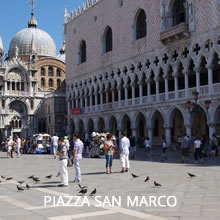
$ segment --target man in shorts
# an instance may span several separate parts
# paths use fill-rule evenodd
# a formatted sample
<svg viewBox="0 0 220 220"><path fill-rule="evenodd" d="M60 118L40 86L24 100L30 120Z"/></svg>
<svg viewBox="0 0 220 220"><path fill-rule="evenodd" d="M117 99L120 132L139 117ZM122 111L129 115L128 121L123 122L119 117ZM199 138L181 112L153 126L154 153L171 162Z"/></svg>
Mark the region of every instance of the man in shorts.
<svg viewBox="0 0 220 220"><path fill-rule="evenodd" d="M189 137L185 134L182 140L181 148L182 150L182 163L187 162L188 162L187 158L189 157L189 152L190 144L191 142Z"/></svg>

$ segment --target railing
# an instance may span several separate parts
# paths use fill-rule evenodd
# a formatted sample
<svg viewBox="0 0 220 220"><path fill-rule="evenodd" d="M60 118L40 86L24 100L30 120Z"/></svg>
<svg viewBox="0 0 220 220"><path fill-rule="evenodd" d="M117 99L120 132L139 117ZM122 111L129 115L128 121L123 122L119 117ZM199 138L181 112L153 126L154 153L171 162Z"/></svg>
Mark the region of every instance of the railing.
<svg viewBox="0 0 220 220"><path fill-rule="evenodd" d="M17 91L0 91L0 95L5 96L15 96L15 97L19 96L22 97L20 96L27 97L38 97L43 98L45 97L45 93L43 92L33 92Z"/></svg>
<svg viewBox="0 0 220 220"><path fill-rule="evenodd" d="M120 106L118 101L113 103L106 103L102 105L92 106L92 110L88 105L87 109L87 113L94 112L98 112L111 110L116 109L125 108L125 106L128 106L130 107L139 105L144 104L152 104L156 102L156 97L156 95L151 95L150 98L150 102L148 96L144 96L140 98L139 97L134 99L134 103L133 105L132 99L124 100L120 101ZM193 99L192 94L196 89L196 87L195 87L188 89L188 97L186 97L186 91L184 90L178 90L178 98L177 100L181 99L185 99L189 98ZM157 101L161 102L168 101L174 101L175 99L175 91L170 91L172 92L168 92L168 100L165 99L166 95L165 93L160 93L159 96L159 100L157 100ZM200 86L200 95L202 96L209 95L209 86L207 85L203 86ZM217 84L213 84L213 90L214 94L219 93L220 93L220 83L215 83ZM141 101L142 98L142 103Z"/></svg>

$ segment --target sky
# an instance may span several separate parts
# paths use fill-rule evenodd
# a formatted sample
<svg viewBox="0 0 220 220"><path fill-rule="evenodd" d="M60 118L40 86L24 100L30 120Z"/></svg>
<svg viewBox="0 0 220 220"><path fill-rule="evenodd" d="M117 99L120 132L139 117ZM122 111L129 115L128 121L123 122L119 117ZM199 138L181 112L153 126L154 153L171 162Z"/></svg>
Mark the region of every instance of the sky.
<svg viewBox="0 0 220 220"><path fill-rule="evenodd" d="M62 46L63 42L63 19L64 9L66 8L69 13L72 10L81 6L84 0L36 0L37 4L35 8L35 18L38 23L38 28L43 30L47 32L54 40L56 45L58 55L59 50ZM28 3L31 0L0 0L0 31L2 38L4 49L7 54L10 42L16 33L21 30L28 27L27 25L29 20L31 17L31 9Z"/></svg>

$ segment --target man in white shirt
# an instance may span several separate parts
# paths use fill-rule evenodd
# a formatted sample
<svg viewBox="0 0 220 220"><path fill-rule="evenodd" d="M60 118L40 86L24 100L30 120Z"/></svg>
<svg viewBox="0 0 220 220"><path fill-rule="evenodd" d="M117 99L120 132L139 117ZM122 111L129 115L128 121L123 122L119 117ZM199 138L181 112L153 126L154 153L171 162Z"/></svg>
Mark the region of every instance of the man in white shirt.
<svg viewBox="0 0 220 220"><path fill-rule="evenodd" d="M16 147L18 158L20 158L20 152L21 144L21 140L18 135L16 138Z"/></svg>
<svg viewBox="0 0 220 220"><path fill-rule="evenodd" d="M56 133L51 139L52 145L53 145L53 149L54 159L56 159L57 152L58 146L58 141L59 139Z"/></svg>
<svg viewBox="0 0 220 220"><path fill-rule="evenodd" d="M75 176L74 182L78 182L77 183L81 182L81 177L80 162L82 158L83 148L84 150L84 145L82 141L80 140L78 135L76 134L73 135L74 144L73 161L73 162L75 166L76 174L76 178Z"/></svg>
<svg viewBox="0 0 220 220"><path fill-rule="evenodd" d="M130 142L128 138L126 136L124 132L122 132L121 135L122 137L120 141L120 151L119 149L120 155L120 159L122 168L121 173L128 172L128 171L130 167L129 158L129 154Z"/></svg>

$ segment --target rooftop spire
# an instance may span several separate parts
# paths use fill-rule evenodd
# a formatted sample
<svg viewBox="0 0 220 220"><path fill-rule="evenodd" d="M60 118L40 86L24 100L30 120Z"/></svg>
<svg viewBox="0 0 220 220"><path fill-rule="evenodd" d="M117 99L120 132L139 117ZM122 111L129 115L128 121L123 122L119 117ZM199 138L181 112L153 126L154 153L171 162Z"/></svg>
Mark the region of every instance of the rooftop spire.
<svg viewBox="0 0 220 220"><path fill-rule="evenodd" d="M34 8L36 7L37 3L35 0L31 0L27 3L29 3L29 7L30 6L32 10L31 14L31 18L28 23L28 27L31 28L36 28L38 24L35 18L34 17Z"/></svg>
<svg viewBox="0 0 220 220"><path fill-rule="evenodd" d="M0 34L0 51L4 51L4 49L2 41L1 32Z"/></svg>

